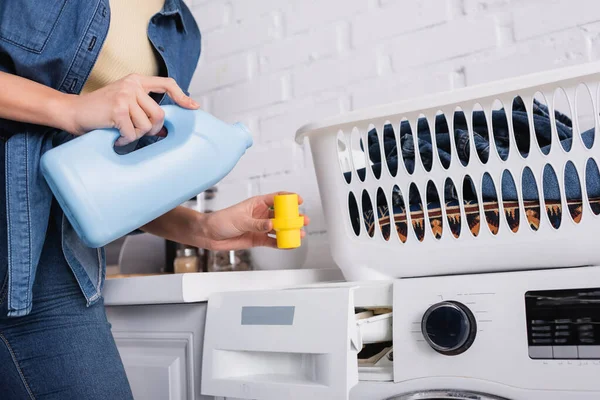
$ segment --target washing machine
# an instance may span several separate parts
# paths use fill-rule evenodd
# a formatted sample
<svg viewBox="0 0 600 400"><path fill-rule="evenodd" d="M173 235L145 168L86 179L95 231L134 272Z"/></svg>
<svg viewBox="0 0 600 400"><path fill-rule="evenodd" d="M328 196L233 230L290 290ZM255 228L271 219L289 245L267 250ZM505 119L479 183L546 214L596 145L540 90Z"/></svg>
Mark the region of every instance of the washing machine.
<svg viewBox="0 0 600 400"><path fill-rule="evenodd" d="M379 282L335 282L281 290L225 293L212 296L208 302L202 374L202 394L239 399L274 400L294 399L329 400L593 400L600 399L600 267L577 267L560 269L399 279Z"/></svg>

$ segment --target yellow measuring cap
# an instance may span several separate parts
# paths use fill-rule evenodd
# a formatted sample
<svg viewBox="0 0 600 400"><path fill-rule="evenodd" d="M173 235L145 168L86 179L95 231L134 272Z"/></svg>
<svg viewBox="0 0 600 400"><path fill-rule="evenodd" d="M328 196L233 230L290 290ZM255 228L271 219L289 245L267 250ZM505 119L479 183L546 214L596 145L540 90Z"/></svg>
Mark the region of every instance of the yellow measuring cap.
<svg viewBox="0 0 600 400"><path fill-rule="evenodd" d="M277 246L281 249L288 249L300 247L301 243L301 229L304 225L304 217L299 215L298 198L297 194L286 194L284 195L276 195L274 198L274 212L273 227L276 232Z"/></svg>

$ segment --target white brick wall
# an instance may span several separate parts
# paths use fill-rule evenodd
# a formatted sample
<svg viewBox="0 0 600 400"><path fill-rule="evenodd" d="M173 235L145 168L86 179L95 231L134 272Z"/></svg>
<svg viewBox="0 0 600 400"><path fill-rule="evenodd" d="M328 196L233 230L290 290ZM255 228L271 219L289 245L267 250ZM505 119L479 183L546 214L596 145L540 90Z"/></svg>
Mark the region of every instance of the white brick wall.
<svg viewBox="0 0 600 400"><path fill-rule="evenodd" d="M373 105L547 69L600 59L600 2L595 0L234 0L187 0L203 33L203 53L190 91L208 111L229 122L242 121L254 132L255 144L219 187L220 204L226 206L252 195L280 190L298 191L305 199L305 210L313 222L308 230L309 254L307 265L324 266L332 264L328 249L325 225L309 149L293 144L295 130L309 121Z"/></svg>

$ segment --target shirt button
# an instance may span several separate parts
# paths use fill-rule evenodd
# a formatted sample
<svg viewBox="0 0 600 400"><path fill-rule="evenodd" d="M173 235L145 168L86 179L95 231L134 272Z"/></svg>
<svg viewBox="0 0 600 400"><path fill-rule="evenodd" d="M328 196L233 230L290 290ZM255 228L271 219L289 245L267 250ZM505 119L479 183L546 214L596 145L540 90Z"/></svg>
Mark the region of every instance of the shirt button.
<svg viewBox="0 0 600 400"><path fill-rule="evenodd" d="M161 52L164 52L165 50L163 46L158 46L158 50Z"/></svg>

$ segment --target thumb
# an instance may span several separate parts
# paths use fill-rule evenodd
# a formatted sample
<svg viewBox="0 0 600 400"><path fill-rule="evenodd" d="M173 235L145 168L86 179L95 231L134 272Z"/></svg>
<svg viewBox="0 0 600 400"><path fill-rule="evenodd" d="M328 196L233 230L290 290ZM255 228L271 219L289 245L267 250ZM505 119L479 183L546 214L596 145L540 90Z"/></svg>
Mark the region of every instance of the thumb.
<svg viewBox="0 0 600 400"><path fill-rule="evenodd" d="M258 232L256 233L265 232L269 232L272 228L272 222L268 219L260 219L248 218L241 224L241 228L246 232Z"/></svg>

